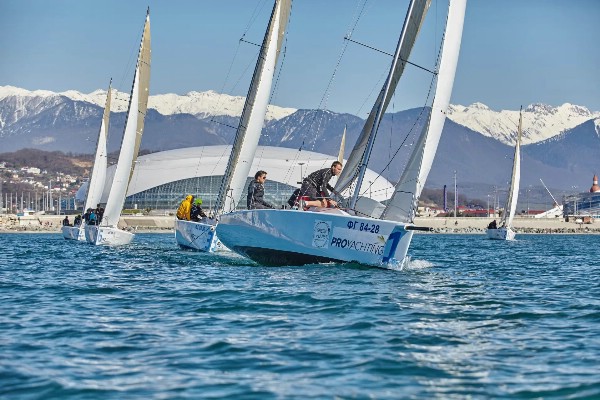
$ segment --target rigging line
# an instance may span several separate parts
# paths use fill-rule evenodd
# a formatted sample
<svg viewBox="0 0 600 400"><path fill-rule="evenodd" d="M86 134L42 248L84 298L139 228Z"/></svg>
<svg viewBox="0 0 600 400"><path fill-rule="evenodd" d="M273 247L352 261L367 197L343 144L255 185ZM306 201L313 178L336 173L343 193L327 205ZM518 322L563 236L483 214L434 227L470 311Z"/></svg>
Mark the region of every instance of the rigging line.
<svg viewBox="0 0 600 400"><path fill-rule="evenodd" d="M263 9L266 2L266 0L264 0L261 5L260 1L254 9L248 22L243 32L242 36L239 40L231 62L228 69L225 79L222 86L220 90L220 94L225 93L225 88L229 80L239 52L241 47L241 43L245 42L256 45L256 44L248 41L244 39L250 28L254 23L261 13L258 11ZM219 101L214 105L212 115L210 122L216 122L214 119L215 110L222 104L223 97L219 95ZM241 76L236 83L232 87L231 92L240 83ZM248 68L247 66L242 75L243 76ZM259 47L261 45L257 45Z"/></svg>
<svg viewBox="0 0 600 400"><path fill-rule="evenodd" d="M244 39L243 35L240 39L240 42L243 43L247 43L253 45L257 47L260 47L260 44L252 42L248 40Z"/></svg>
<svg viewBox="0 0 600 400"><path fill-rule="evenodd" d="M347 41L344 41L342 48L335 67L331 77L329 81L319 104L318 109L324 109L327 103L333 83L337 74L339 68L344 55L347 49L348 45ZM351 37L352 33L355 29L360 19L363 14L366 4L368 0L365 0L362 6L358 12L358 15L354 23L345 37Z"/></svg>
<svg viewBox="0 0 600 400"><path fill-rule="evenodd" d="M348 45L348 43L344 40L341 51L335 66L334 70L316 110L313 115L308 125L308 130L311 130L319 114L318 110L324 110L326 106L330 91L340 65ZM366 0L362 3L362 7L359 6L360 2L357 3L358 15L346 36L350 38L353 31L354 31L363 13L368 0ZM301 152L305 145L304 139L297 152ZM298 161L299 155L297 155L294 161ZM291 174L291 166L288 171L288 175ZM320 116L322 120L324 115ZM314 151L314 142L312 148Z"/></svg>
<svg viewBox="0 0 600 400"><path fill-rule="evenodd" d="M344 37L344 40L350 41L351 42L362 46L375 51L378 52L382 53L391 57L394 55L383 51L376 48L362 43L351 39L348 37ZM428 72L432 74L436 74L436 72L428 69L424 67L406 60L399 58L399 60L405 63L413 66Z"/></svg>
<svg viewBox="0 0 600 400"><path fill-rule="evenodd" d="M231 62L227 71L227 73L222 86L221 85L220 94L223 94L225 91L225 87L228 81L231 74L232 69L240 49L240 43L239 40ZM212 117L210 121L213 122L214 114L215 114L214 110L216 110L218 105L219 107L220 105L222 100L222 96L219 96L219 99L213 108Z"/></svg>
<svg viewBox="0 0 600 400"><path fill-rule="evenodd" d="M265 6L267 0L263 0L262 2L258 2L258 3L252 12L252 13L248 22L248 23L245 28L242 35L242 38L244 38L248 32L250 28L255 22L261 13L261 11Z"/></svg>
<svg viewBox="0 0 600 400"><path fill-rule="evenodd" d="M210 122L211 122L225 126L233 129L237 129L237 127L232 125L227 124L223 122L218 121L215 119L211 118Z"/></svg>
<svg viewBox="0 0 600 400"><path fill-rule="evenodd" d="M256 43L245 40L243 36L242 38L239 39L239 42L247 43L258 47L261 47L261 45Z"/></svg>

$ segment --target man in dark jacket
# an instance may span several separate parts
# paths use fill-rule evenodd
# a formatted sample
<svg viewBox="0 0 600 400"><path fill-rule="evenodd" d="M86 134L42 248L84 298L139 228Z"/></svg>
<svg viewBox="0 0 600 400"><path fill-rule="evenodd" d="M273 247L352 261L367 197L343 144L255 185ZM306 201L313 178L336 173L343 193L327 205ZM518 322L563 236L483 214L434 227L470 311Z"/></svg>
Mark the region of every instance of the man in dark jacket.
<svg viewBox="0 0 600 400"><path fill-rule="evenodd" d="M332 163L331 167L319 170L312 173L305 178L300 189L299 196L305 196L309 197L309 200L304 202L304 206L307 207L313 206L318 207L337 206L337 203L333 199L328 199L330 195L329 192L335 189L328 183L333 176L338 176L342 170L342 162L336 161Z"/></svg>
<svg viewBox="0 0 600 400"><path fill-rule="evenodd" d="M267 172L260 170L255 174L254 180L250 183L248 187L247 202L247 209L271 209L275 207L264 200L264 183L266 179Z"/></svg>

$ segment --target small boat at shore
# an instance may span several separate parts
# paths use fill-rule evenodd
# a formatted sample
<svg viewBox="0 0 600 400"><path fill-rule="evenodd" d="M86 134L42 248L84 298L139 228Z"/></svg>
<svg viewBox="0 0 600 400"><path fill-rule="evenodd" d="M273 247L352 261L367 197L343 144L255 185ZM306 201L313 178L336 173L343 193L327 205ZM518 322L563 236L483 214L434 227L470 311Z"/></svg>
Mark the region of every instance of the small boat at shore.
<svg viewBox="0 0 600 400"><path fill-rule="evenodd" d="M512 174L510 187L506 204L502 218L499 226L497 226L495 220L489 225L486 231L487 237L494 240L514 240L515 236L515 232L512 225L516 211L520 182L520 161L521 157L520 153L522 129L522 107L521 109L519 118L518 129L514 154Z"/></svg>
<svg viewBox="0 0 600 400"><path fill-rule="evenodd" d="M84 211L90 208L95 208L100 201L106 178L107 162L107 143L109 127L112 78L109 84L105 106L96 147L96 151L94 161L92 172L88 184L86 198L84 207ZM85 222L82 218L80 225L68 226L69 225L62 226L61 231L64 238L69 240L86 241L85 234Z"/></svg>
<svg viewBox="0 0 600 400"><path fill-rule="evenodd" d="M115 246L128 244L134 239L134 234L119 228L118 223L125 200L128 187L135 165L144 129L144 124L147 108L149 93L150 67L151 57L150 19L148 10L146 16L129 103L121 146L116 168L105 209L100 225L87 225L85 229L86 242L98 245L108 245Z"/></svg>

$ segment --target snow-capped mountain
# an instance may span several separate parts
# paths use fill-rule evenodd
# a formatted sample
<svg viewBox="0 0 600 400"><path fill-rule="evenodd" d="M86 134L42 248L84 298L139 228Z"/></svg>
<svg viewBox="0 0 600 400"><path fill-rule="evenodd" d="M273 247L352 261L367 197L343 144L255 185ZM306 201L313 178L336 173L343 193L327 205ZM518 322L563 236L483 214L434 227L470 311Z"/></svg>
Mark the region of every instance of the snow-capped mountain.
<svg viewBox="0 0 600 400"><path fill-rule="evenodd" d="M91 154L96 140L105 100L105 92L100 90L87 94L71 91L60 93L45 91L29 91L12 87L0 87L0 154L25 148ZM524 114L526 144L523 149L522 185L537 185L540 178L557 188L585 187L593 174L600 172L598 157L600 153L600 113L569 104L553 107L538 104L527 107ZM452 182L451 171L457 171L464 189L467 182L473 183L474 192L484 190L481 185L504 187L511 171L513 149L512 142L517 129L518 111L494 111L479 102L469 106L451 106L450 113L427 184L438 187ZM183 96L171 94L151 96L141 149L153 152L178 148L232 143L244 99L211 92L193 92ZM347 128L345 153L347 157L366 121L357 116L320 110L293 110L273 106L271 110L271 119L266 122L260 144L314 151L334 155L338 154L342 132ZM422 109L413 109L385 115L380 127L380 139L377 143L369 166L393 181L398 179L406 162L406 157L422 124ZM110 152L118 151L124 126L127 95L116 92L111 118L108 148ZM388 164L391 155L396 160Z"/></svg>
<svg viewBox="0 0 600 400"><path fill-rule="evenodd" d="M148 107L155 110L164 115L183 114L190 114L202 118L209 116L228 116L237 117L241 115L245 99L241 96L232 96L211 91L201 92L192 91L185 95L169 94L151 95L149 98ZM45 99L65 97L74 101L90 103L104 108L106 100L106 90L100 89L88 94L84 94L73 90L57 93L44 90L31 91L10 86L0 86L0 102L7 97L22 98L24 105L34 101L38 103ZM112 90L111 111L116 112L126 112L130 94ZM293 113L297 109L279 107L270 105L267 110L266 120L280 119ZM0 129L3 124L0 120Z"/></svg>
<svg viewBox="0 0 600 400"><path fill-rule="evenodd" d="M553 107L542 104L531 104L523 110L523 138L522 143L525 145L539 142L558 135L591 119L600 118L600 112L592 112L584 107L566 103L558 107ZM481 103L475 103L468 106L456 105L451 105L448 114L449 119L474 131L500 141L505 144L513 145L516 135L519 118L519 110L507 110L495 111Z"/></svg>
<svg viewBox="0 0 600 400"><path fill-rule="evenodd" d="M537 143L558 135L592 119L600 118L600 111L593 112L584 107L566 103L557 107L541 104L532 104L523 109L523 144ZM184 95L170 94L151 95L149 99L149 107L166 116L178 114L190 114L200 118L212 116L239 117L242 111L245 98L241 96L232 96L211 91L201 92L192 91ZM506 144L513 145L516 134L519 115L519 110L507 110L495 111L481 103L474 103L468 106L451 105L448 114L449 119L476 132ZM31 91L10 86L0 86L0 104L9 97L15 99L14 113L9 115L0 108L0 129L4 128L5 124L16 122L27 114L38 113L41 107L53 106L61 102L60 98L64 97L76 102L88 103L101 107L105 104L106 90L99 90L86 94L71 90L59 93L43 90ZM126 112L129 94L114 90L110 109L115 112ZM267 121L279 120L296 112L295 108L286 108L270 105L267 114Z"/></svg>

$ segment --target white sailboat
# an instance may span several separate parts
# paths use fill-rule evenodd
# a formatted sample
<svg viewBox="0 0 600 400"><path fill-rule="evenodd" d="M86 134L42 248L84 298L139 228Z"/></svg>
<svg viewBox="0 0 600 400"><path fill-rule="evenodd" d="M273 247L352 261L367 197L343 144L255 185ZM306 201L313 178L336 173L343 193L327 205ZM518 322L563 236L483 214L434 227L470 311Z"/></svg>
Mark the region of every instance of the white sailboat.
<svg viewBox="0 0 600 400"><path fill-rule="evenodd" d="M432 164L444 123L452 89L461 40L466 0L450 0L449 8L436 85L436 93L428 120L392 197L381 215L374 212L368 216L357 216L352 210L346 211L338 209L280 210L259 210L237 211L223 215L217 229L220 240L229 248L260 263L274 265L295 265L322 262L358 262L366 265L395 268L404 264L414 230L421 229L412 225L420 194ZM342 173L338 179L335 189L339 192L348 188L355 182L355 190L350 208L356 210L366 209L377 210L373 205L375 201L358 195L379 124L405 66L429 6L430 0L411 0L389 75Z"/></svg>
<svg viewBox="0 0 600 400"><path fill-rule="evenodd" d="M276 0L264 38L236 134L225 173L223 177L217 199L212 211L214 219L205 219L199 222L176 219L175 224L175 239L180 247L206 252L211 252L226 249L217 237L215 230L220 214L224 211L234 210L243 193L246 182L258 144L267 109L274 73L285 35L292 2L291 0Z"/></svg>
<svg viewBox="0 0 600 400"><path fill-rule="evenodd" d="M106 177L107 163L107 144L109 125L111 97L111 88L112 78L109 84L105 106L98 139L92 172L88 184L86 198L84 208L84 212L90 208L95 208L100 201ZM71 240L85 241L85 222L83 219L80 225L74 226L63 226L61 230L64 238Z"/></svg>
<svg viewBox="0 0 600 400"><path fill-rule="evenodd" d="M125 199L128 186L134 168L142 137L149 93L150 68L151 54L150 20L148 8L144 26L127 114L120 152L114 176L103 216L100 225L88 225L85 229L86 242L98 245L122 245L130 243L135 235L118 228L118 223Z"/></svg>
<svg viewBox="0 0 600 400"><path fill-rule="evenodd" d="M521 109L519 120L518 129L515 147L511 180L510 187L507 200L502 219L499 226L495 227L492 225L488 226L486 233L488 238L498 240L514 240L515 236L515 232L512 228L512 224L516 211L520 182L520 164L521 158L520 153L522 130L522 111Z"/></svg>

